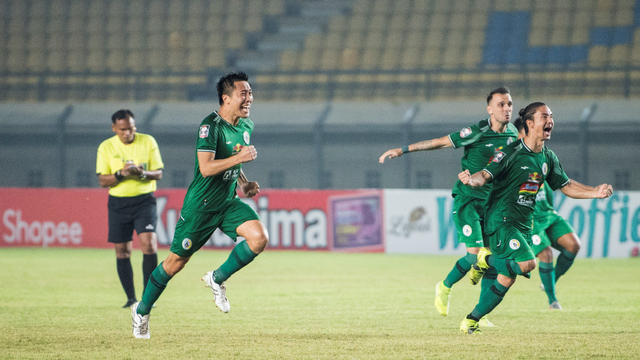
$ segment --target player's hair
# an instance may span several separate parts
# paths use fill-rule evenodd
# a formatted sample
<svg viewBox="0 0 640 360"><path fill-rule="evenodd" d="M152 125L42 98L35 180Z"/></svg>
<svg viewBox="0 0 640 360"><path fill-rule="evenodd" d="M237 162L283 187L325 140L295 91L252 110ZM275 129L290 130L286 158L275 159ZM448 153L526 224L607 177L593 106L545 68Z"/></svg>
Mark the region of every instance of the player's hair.
<svg viewBox="0 0 640 360"><path fill-rule="evenodd" d="M489 104L492 99L494 94L504 94L502 95L510 94L510 89L506 86L502 86L500 87L495 89L490 92L487 98L487 104Z"/></svg>
<svg viewBox="0 0 640 360"><path fill-rule="evenodd" d="M520 109L519 113L519 117L515 120L514 124L519 131L524 128L526 134L528 135L529 130L527 125L526 120L533 120L533 117L538 108L542 106L546 106L546 104L542 102L535 102L528 105L524 108Z"/></svg>
<svg viewBox="0 0 640 360"><path fill-rule="evenodd" d="M134 114L128 109L117 110L112 116L111 119L113 124L115 124L117 120L124 119L128 117L134 118Z"/></svg>
<svg viewBox="0 0 640 360"><path fill-rule="evenodd" d="M226 95L231 96L233 91L235 88L235 82L240 81L248 81L248 75L241 71L229 73L220 78L216 86L220 106L223 104L222 95Z"/></svg>

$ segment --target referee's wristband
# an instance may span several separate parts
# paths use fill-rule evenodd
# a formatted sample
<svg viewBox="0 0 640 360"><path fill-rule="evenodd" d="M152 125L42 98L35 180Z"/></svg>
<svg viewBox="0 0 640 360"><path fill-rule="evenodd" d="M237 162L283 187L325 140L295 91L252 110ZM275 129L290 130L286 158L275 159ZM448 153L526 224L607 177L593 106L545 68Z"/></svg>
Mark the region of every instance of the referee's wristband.
<svg viewBox="0 0 640 360"><path fill-rule="evenodd" d="M124 178L124 176L122 175L120 170L118 170L114 175L117 181L122 181Z"/></svg>
<svg viewBox="0 0 640 360"><path fill-rule="evenodd" d="M401 150L403 154L406 153L411 152L409 151L409 147L407 144L405 147L404 145L401 149Z"/></svg>

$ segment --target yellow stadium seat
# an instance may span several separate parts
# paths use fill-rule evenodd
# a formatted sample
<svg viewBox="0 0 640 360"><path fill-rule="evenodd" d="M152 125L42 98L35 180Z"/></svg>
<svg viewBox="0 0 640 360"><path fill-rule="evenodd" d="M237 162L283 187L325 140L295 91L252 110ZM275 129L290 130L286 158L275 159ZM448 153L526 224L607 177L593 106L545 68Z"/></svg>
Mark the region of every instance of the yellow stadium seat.
<svg viewBox="0 0 640 360"><path fill-rule="evenodd" d="M514 0L513 4L512 5L512 11L531 11L534 2L530 0Z"/></svg>
<svg viewBox="0 0 640 360"><path fill-rule="evenodd" d="M266 14L271 15L276 15L283 14L284 12L285 5L285 1L283 0L267 0Z"/></svg>
<svg viewBox="0 0 640 360"><path fill-rule="evenodd" d="M371 8L370 4L368 0L357 0L353 5L353 13L356 14L366 14L370 12Z"/></svg>
<svg viewBox="0 0 640 360"><path fill-rule="evenodd" d="M227 34L226 50L227 49L240 49L244 47L245 35L246 34L242 33L238 32L239 33L231 33Z"/></svg>
<svg viewBox="0 0 640 360"><path fill-rule="evenodd" d="M611 47L609 53L609 65L611 65L620 67L625 66L629 64L630 46L625 44L626 45L619 45Z"/></svg>
<svg viewBox="0 0 640 360"><path fill-rule="evenodd" d="M339 31L335 31L333 32L329 32L326 37L324 47L327 49L340 49L343 45L344 37L344 33Z"/></svg>
<svg viewBox="0 0 640 360"><path fill-rule="evenodd" d="M33 49L31 52L30 50L27 60L26 68L31 71L41 71L45 70L46 52L41 49Z"/></svg>
<svg viewBox="0 0 640 360"><path fill-rule="evenodd" d="M310 50L305 49L302 53L299 60L299 66L301 70L317 70L319 63L319 58L320 54L318 50L312 49L308 49Z"/></svg>
<svg viewBox="0 0 640 360"><path fill-rule="evenodd" d="M588 59L589 65L594 66L602 66L607 63L608 57L609 48L605 46L592 46L589 51Z"/></svg>
<svg viewBox="0 0 640 360"><path fill-rule="evenodd" d="M365 49L361 59L361 68L367 70L376 69L379 67L381 54L379 50L375 49Z"/></svg>
<svg viewBox="0 0 640 360"><path fill-rule="evenodd" d="M444 31L432 30L427 33L427 35L425 45L432 48L435 47L440 47L443 43L445 39L445 36Z"/></svg>
<svg viewBox="0 0 640 360"><path fill-rule="evenodd" d="M292 50L287 50L283 51L280 57L279 68L286 71L292 70L296 70L297 68L298 51Z"/></svg>
<svg viewBox="0 0 640 360"><path fill-rule="evenodd" d="M396 49L387 49L382 55L381 68L387 70L397 69L400 64L400 50Z"/></svg>
<svg viewBox="0 0 640 360"><path fill-rule="evenodd" d="M87 57L87 66L90 70L98 72L106 70L106 53L101 49L97 50L90 50Z"/></svg>
<svg viewBox="0 0 640 360"><path fill-rule="evenodd" d="M362 32L349 32L345 41L344 47L347 48L359 48L363 46L364 36Z"/></svg>
<svg viewBox="0 0 640 360"><path fill-rule="evenodd" d="M62 71L67 70L67 66L65 58L65 51L61 50L55 50L48 53L47 61L46 65L48 70L55 71Z"/></svg>
<svg viewBox="0 0 640 360"><path fill-rule="evenodd" d="M332 70L338 67L339 58L340 54L340 50L336 49L324 49L321 56L320 67L321 70Z"/></svg>
<svg viewBox="0 0 640 360"><path fill-rule="evenodd" d="M340 64L340 69L344 69L343 70L356 68L359 63L359 50L354 48L345 48L342 53Z"/></svg>
<svg viewBox="0 0 640 360"><path fill-rule="evenodd" d="M320 33L313 33L308 35L307 35L305 39L304 46L305 49L319 49L323 47L324 35Z"/></svg>
<svg viewBox="0 0 640 360"><path fill-rule="evenodd" d="M511 1L509 0L496 0L494 3L494 7L495 11L510 11L512 10Z"/></svg>
<svg viewBox="0 0 640 360"><path fill-rule="evenodd" d="M209 50L209 51L205 58L205 63L207 67L216 67L220 68L225 66L225 54L226 54L225 50L221 48L222 49L213 49Z"/></svg>
<svg viewBox="0 0 640 360"><path fill-rule="evenodd" d="M146 71L147 67L145 59L145 51L142 49L132 49L126 53L126 69L134 71Z"/></svg>
<svg viewBox="0 0 640 360"><path fill-rule="evenodd" d="M549 45L555 46L560 45L568 45L568 41L569 35L567 30L563 28L554 28L552 31L550 40Z"/></svg>
<svg viewBox="0 0 640 360"><path fill-rule="evenodd" d="M87 63L86 52L82 50L75 50L68 53L68 57L67 62L68 66L68 70L76 72L84 71L87 67ZM121 61L123 60L121 57Z"/></svg>
<svg viewBox="0 0 640 360"><path fill-rule="evenodd" d="M348 29L349 27L349 32L355 32L364 31L367 27L367 19L365 15L359 14L357 14L351 18L349 22Z"/></svg>
<svg viewBox="0 0 640 360"><path fill-rule="evenodd" d="M601 27L610 26L614 26L613 15L610 10L611 9L600 9L594 13L593 24L593 26Z"/></svg>

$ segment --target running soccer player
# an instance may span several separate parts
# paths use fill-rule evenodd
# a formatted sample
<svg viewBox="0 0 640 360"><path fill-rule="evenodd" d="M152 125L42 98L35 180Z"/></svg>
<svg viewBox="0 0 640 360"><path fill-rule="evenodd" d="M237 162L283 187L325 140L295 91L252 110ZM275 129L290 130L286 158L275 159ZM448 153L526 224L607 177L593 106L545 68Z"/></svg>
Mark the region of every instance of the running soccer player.
<svg viewBox="0 0 640 360"><path fill-rule="evenodd" d="M549 184L543 183L536 197L536 202L533 215L534 222L532 240L534 254L540 259L539 271L543 289L547 295L550 309L563 310L557 298L555 287L559 277L567 272L573 263L580 248L581 243L572 226L559 215L553 208L553 191L547 191ZM524 124L521 120L514 123L519 132L519 138L524 137ZM553 262L553 254L551 246L560 252L555 268Z"/></svg>
<svg viewBox="0 0 640 360"><path fill-rule="evenodd" d="M235 246L227 260L216 270L207 272L202 279L213 292L215 304L224 313L229 312L230 307L226 294L225 281L233 274L248 264L263 251L268 242L267 230L254 210L238 198L236 192L237 184L248 198L259 193L258 183L248 181L241 168L243 163L253 161L257 156L257 150L249 143L254 124L248 117L253 100L252 89L244 72L226 74L216 83L220 109L205 118L200 124L196 146L196 159L194 179L187 191L168 257L152 273L141 301L132 306L133 335L137 338L150 338L149 325L149 314L152 307L174 275L181 271L194 253L206 243L214 231L219 228L234 240L240 235L246 239Z"/></svg>
<svg viewBox="0 0 640 360"><path fill-rule="evenodd" d="M531 236L533 215L537 194L542 184L547 181L551 190L561 189L564 194L573 198L608 198L613 192L612 186L605 184L595 187L586 186L568 178L555 154L544 146L544 141L549 140L554 126L554 122L551 110L544 103L535 102L520 110L519 115L524 125L525 137L507 146L495 155L491 162L482 170L472 174L466 169L458 175L463 184L473 187L480 187L489 182L493 182L493 187L487 202L484 231L489 240L490 250L484 248L480 249L476 263L470 272L470 277L477 282L485 271L493 266L498 272L498 276L488 291L481 295L479 302L470 314L461 322L460 330L469 334L480 334L479 320L491 312L503 299L508 290L515 282L517 275L527 276L536 267L535 256L531 248Z"/></svg>
<svg viewBox="0 0 640 360"><path fill-rule="evenodd" d="M490 117L462 130L440 138L424 141L400 148L388 150L378 159L381 164L386 158L393 159L409 152L428 150L433 150L450 147L457 148L464 147L464 154L461 160L462 169L471 169L471 171L479 171L485 167L495 153L517 139L517 130L510 122L513 104L509 89L505 86L492 90L488 95L486 109ZM485 204L491 188L491 184L476 188L470 188L457 181L451 194L454 198L453 209L453 216L457 231L458 241L466 245L467 254L458 260L444 280L435 285L435 307L441 315L448 316L450 295L452 286L463 278L475 262L478 251L484 246L489 246L483 242L482 227L482 220L485 209ZM490 270L483 276L481 293L487 290L498 274ZM492 326L490 322L483 320L483 326Z"/></svg>

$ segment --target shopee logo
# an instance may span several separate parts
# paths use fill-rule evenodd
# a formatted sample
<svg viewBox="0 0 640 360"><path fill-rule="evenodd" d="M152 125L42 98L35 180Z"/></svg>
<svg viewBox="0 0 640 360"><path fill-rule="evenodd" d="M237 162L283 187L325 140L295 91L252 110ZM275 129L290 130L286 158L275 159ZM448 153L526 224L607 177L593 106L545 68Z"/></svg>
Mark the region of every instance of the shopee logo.
<svg viewBox="0 0 640 360"><path fill-rule="evenodd" d="M63 221L56 224L51 221L34 221L30 223L22 220L21 210L7 209L3 215L3 222L5 226L9 231L8 234L4 233L3 236L4 241L8 243L26 243L41 244L45 247L56 242L63 244L69 243L79 245L82 241L83 230L81 224L77 222L73 222L69 225L68 223Z"/></svg>

